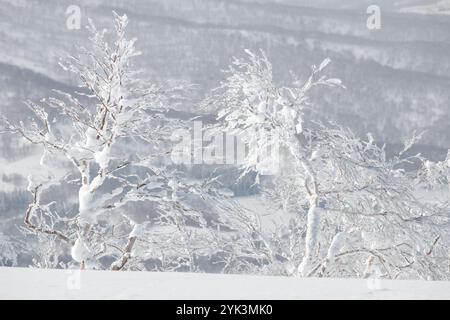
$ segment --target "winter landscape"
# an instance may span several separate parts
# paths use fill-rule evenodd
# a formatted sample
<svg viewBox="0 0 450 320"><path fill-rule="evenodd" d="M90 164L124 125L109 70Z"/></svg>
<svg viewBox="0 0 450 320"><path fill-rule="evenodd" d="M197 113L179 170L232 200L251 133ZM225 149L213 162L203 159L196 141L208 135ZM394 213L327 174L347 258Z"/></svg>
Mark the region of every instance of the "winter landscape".
<svg viewBox="0 0 450 320"><path fill-rule="evenodd" d="M363 0L149 0L71 1L0 0L0 299L400 299L450 299L450 0L367 1Z"/></svg>

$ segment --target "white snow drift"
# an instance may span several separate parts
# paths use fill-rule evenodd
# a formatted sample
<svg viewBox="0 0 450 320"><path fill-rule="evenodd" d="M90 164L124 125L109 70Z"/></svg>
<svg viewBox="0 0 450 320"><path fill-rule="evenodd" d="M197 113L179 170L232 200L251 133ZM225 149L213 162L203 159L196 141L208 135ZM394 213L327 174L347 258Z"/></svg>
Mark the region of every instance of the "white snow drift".
<svg viewBox="0 0 450 320"><path fill-rule="evenodd" d="M131 272L60 270L8 268L0 268L0 299L450 299L450 282L414 281L388 281L372 279L367 280L345 279L332 279L272 277L177 273Z"/></svg>

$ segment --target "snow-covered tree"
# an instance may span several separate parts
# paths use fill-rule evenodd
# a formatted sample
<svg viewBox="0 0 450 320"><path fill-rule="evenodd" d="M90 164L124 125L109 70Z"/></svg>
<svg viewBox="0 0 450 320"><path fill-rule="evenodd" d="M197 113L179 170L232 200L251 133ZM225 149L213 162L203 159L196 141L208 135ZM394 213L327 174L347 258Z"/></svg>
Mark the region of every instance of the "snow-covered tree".
<svg viewBox="0 0 450 320"><path fill-rule="evenodd" d="M131 59L139 54L135 49L135 39L129 40L124 36L128 21L126 16L120 16L114 13L115 38L111 40L105 30L98 31L91 21L89 29L92 48L80 48L79 56L73 56L60 64L64 69L73 73L80 81L80 90L74 94L56 91L57 96L42 100L42 104L26 103L32 113L31 119L16 124L3 117L2 122L5 130L19 135L29 142L43 147L42 165L43 174L30 176L28 189L31 193L32 200L25 214L24 222L30 232L46 235L50 241L57 239L68 244L72 258L84 268L88 264L92 267L122 270L133 257L150 258L155 251L170 239L181 245L179 249L187 253L187 259L194 259L189 249L191 242L198 242L195 237L199 229L216 228L223 219L214 219L220 206L211 205L219 196L215 194L213 186L205 181L189 181L170 161L172 133L185 125L179 120L169 116L168 108L183 88L162 86L141 81L131 67ZM67 203L62 204L57 197L58 191L72 190L67 193ZM174 259L178 256L166 251L165 255ZM209 244L206 240L201 246L208 248ZM142 248L135 247L138 241ZM76 199L71 198L74 191Z"/></svg>
<svg viewBox="0 0 450 320"><path fill-rule="evenodd" d="M271 196L280 199L283 208L293 208L299 217L278 240L279 250L283 259L295 264L300 276L367 276L375 272L381 276L392 278L448 278L449 226L450 214L448 189L445 197L431 202L418 194L419 188L414 170L406 170L407 165L425 162L421 156L405 156L416 141L416 137L406 143L404 149L396 156L388 158L383 147L378 146L369 134L367 140L361 139L350 131L332 123L323 123L323 118L309 101L309 92L319 86L342 87L341 81L321 74L331 60L325 59L319 67L313 66L311 75L303 83L294 77L292 85L279 87L274 83L271 65L264 53L260 55L247 51L248 59L235 59L227 74L226 78L211 101L218 109L222 129L240 136L247 145L251 156L247 157L243 167L244 173L250 170L260 172L260 149L265 146L258 141L259 137L270 136L266 141L277 143L280 150L281 171L272 183L291 181L292 188L277 185L278 192L270 192ZM441 174L447 162L433 164ZM433 183L430 179L436 179L429 169L426 181ZM432 164L425 161L426 168Z"/></svg>
<svg viewBox="0 0 450 320"><path fill-rule="evenodd" d="M295 86L291 88L279 88L274 85L272 71L272 66L265 55L260 56L246 50L250 61L235 59L229 71L229 75L222 85L222 95L219 101L219 119L224 121L225 130L239 136L250 148L249 154L258 153L261 146L258 139L267 135L274 137L273 141L281 143L287 148L296 163L296 168L301 168L304 175L304 183L309 203L306 240L304 258L300 268L302 274L306 274L311 264L317 242L319 227L319 219L317 209L319 198L316 174L311 165L305 146L308 140L307 134L304 130L304 109L307 104L307 93L312 87L320 85L328 85L333 86L340 85L340 80L322 77L316 80L316 75L324 68L329 61L325 60L319 68L314 68L311 76L303 86ZM249 156L246 165L246 169L257 169L260 160L259 156Z"/></svg>
<svg viewBox="0 0 450 320"><path fill-rule="evenodd" d="M64 231L58 231L56 224L61 224L62 220L52 207L55 203L42 203L41 196L47 190L67 180L68 176L58 177L54 174L48 177L30 177L28 190L32 193L32 202L27 209L24 221L29 229L56 237L72 245L72 257L83 265L87 259L91 258L99 252L98 244L106 245L104 241L93 241L92 237L101 237L102 233L97 227L102 216L118 205L118 198L123 203L143 186L150 182L152 178L134 182L136 186L131 188L132 183L123 177L123 170L132 164L148 161L136 155L135 159L123 158L114 153L121 141L135 138L150 141L153 128L150 124L153 117L147 115L147 106L154 107L159 101L159 88L151 87L136 98L136 91L130 90L133 81L130 69L130 59L137 54L134 47L135 40L125 39L126 16L115 15L114 23L117 37L111 45L105 38L106 30L98 31L91 22L89 29L93 46L91 50L80 48L80 56L72 56L66 64L61 64L65 70L73 72L81 81L81 91L75 95L57 91L58 97L43 99L41 106L32 102L27 103L33 114L31 122L15 124L4 118L6 129L20 135L29 142L43 146L44 152L40 165L44 165L61 155L77 170L78 178L74 178L72 171L67 172L73 183L79 184L78 197L78 211L74 218L65 222ZM128 242L123 250L123 257L119 265L123 265L135 242L140 230L140 223L132 221L133 230L129 235ZM103 189L114 180L119 185L111 190ZM77 233L75 240L73 232Z"/></svg>

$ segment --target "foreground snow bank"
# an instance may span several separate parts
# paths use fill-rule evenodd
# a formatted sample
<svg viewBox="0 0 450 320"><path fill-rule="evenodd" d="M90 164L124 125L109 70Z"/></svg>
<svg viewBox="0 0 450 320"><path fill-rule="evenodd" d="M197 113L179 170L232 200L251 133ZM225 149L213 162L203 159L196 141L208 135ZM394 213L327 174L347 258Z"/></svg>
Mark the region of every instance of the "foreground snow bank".
<svg viewBox="0 0 450 320"><path fill-rule="evenodd" d="M0 268L0 299L450 299L450 282L402 281L386 281L343 279L321 279L309 278L301 279L278 277L241 276L205 274L95 271L27 269L17 268Z"/></svg>

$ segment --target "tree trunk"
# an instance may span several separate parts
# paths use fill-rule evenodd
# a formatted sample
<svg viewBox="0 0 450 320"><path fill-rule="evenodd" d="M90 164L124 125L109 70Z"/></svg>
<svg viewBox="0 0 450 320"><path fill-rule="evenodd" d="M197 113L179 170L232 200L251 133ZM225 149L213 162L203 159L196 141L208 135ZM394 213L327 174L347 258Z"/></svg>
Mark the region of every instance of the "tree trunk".
<svg viewBox="0 0 450 320"><path fill-rule="evenodd" d="M318 213L316 209L317 209L318 198L317 195L311 195L309 199L310 208L309 208L307 216L307 227L305 241L305 251L303 259L300 265L298 270L301 276L305 277L309 274L313 260L314 252L316 247L318 235L320 218Z"/></svg>
<svg viewBox="0 0 450 320"><path fill-rule="evenodd" d="M318 236L320 223L320 218L319 213L317 209L319 197L317 187L315 176L310 165L306 161L302 161L302 165L305 170L307 174L307 178L305 181L305 188L309 196L309 209L307 215L307 227L305 241L305 250L303 259L298 269L300 275L304 277L308 276L313 262Z"/></svg>

